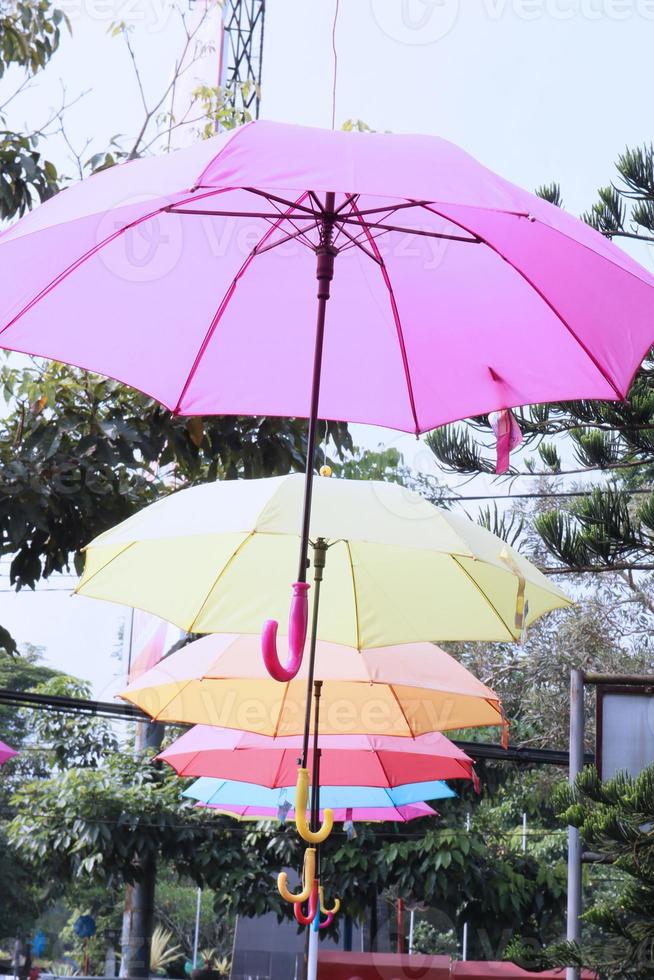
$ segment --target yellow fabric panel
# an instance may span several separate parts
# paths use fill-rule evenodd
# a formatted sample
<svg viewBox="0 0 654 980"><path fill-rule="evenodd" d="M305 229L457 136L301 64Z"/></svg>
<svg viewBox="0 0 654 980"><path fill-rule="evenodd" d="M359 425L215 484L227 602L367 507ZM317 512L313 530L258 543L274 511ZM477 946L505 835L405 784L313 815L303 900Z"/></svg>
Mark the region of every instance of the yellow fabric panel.
<svg viewBox="0 0 654 980"><path fill-rule="evenodd" d="M109 549L88 549L84 576L77 590L80 594L132 606L158 615L185 630L190 630L207 597L211 592L219 576L248 536L240 533L215 536L180 538L173 541L154 539L136 543L119 551L113 561L105 562Z"/></svg>

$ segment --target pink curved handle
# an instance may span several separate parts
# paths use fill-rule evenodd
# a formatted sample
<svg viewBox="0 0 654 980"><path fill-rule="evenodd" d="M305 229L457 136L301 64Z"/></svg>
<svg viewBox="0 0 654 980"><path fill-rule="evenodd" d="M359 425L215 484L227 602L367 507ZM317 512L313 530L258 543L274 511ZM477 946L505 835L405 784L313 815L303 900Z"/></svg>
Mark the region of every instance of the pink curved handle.
<svg viewBox="0 0 654 980"><path fill-rule="evenodd" d="M305 926L310 926L313 922L317 913L319 904L318 881L315 879L310 898L308 902L307 915L303 914L301 903L294 903L293 908L295 917L298 923Z"/></svg>
<svg viewBox="0 0 654 980"><path fill-rule="evenodd" d="M329 912L324 920L320 923L319 927L321 931L330 927L333 922L334 918L334 914L331 912Z"/></svg>
<svg viewBox="0 0 654 980"><path fill-rule="evenodd" d="M301 666L308 627L308 591L310 587L307 583L297 582L292 585L293 592L289 616L288 639L289 654L285 665L280 662L277 651L277 638L278 622L270 619L264 624L261 640L262 653L265 667L272 678L281 682L288 682L296 676Z"/></svg>

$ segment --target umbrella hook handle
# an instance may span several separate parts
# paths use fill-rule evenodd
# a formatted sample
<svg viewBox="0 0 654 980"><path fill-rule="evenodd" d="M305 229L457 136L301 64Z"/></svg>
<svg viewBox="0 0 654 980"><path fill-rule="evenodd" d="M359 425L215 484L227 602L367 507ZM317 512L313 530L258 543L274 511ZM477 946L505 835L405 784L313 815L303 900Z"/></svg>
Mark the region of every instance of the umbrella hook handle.
<svg viewBox="0 0 654 980"><path fill-rule="evenodd" d="M331 922L338 913L340 909L340 899L335 898L333 907L330 909L325 908L324 895L324 887L319 885L320 906L321 912L325 915L329 917ZM331 923L326 922L325 927Z"/></svg>
<svg viewBox="0 0 654 980"><path fill-rule="evenodd" d="M288 877L286 872L280 872L277 881L278 892L284 900L297 906L309 900L313 894L314 886L317 888L316 869L316 852L315 848L307 848L305 851L302 879L302 890L296 894L290 892L287 886Z"/></svg>
<svg viewBox="0 0 654 980"><path fill-rule="evenodd" d="M320 924L318 929L323 930L329 928L334 921L334 917L333 913L327 913L327 916Z"/></svg>
<svg viewBox="0 0 654 980"><path fill-rule="evenodd" d="M295 582L292 587L293 592L289 614L288 635L289 654L285 664L281 664L277 650L277 637L278 623L274 620L268 620L264 625L261 638L261 647L265 667L272 678L281 682L289 682L296 676L301 666L308 627L308 591L310 587L306 582Z"/></svg>
<svg viewBox="0 0 654 980"><path fill-rule="evenodd" d="M314 879L313 887L308 901L307 914L302 911L302 903L294 903L294 917L298 923L305 926L311 926L317 914L319 906L318 883L317 879Z"/></svg>
<svg viewBox="0 0 654 980"><path fill-rule="evenodd" d="M333 828L333 810L325 807L324 814L324 820L321 828L316 831L312 831L306 818L306 811L308 799L309 779L308 768L298 767L295 807L295 822L300 837L310 844L321 844L329 837Z"/></svg>

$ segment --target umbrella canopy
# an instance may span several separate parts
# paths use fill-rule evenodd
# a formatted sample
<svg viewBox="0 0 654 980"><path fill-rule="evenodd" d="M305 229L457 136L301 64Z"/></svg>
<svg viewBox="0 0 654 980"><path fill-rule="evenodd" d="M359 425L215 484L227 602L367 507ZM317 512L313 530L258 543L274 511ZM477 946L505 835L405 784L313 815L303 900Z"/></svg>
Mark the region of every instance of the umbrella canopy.
<svg viewBox="0 0 654 980"><path fill-rule="evenodd" d="M306 416L310 411L314 346L316 251L326 244L334 261L334 280L325 332L318 417L372 423L415 432L429 430L448 421L531 402L623 398L640 361L654 340L654 278L630 257L581 221L492 173L456 146L433 136L343 133L258 121L180 151L111 168L60 193L4 232L0 240L0 345L68 362L121 380L148 393L177 413Z"/></svg>
<svg viewBox="0 0 654 980"><path fill-rule="evenodd" d="M454 658L429 642L361 651L319 640L316 647L315 679L322 679L320 732L331 736L360 733L396 736L416 736L428 732L503 724L504 718L497 694L480 682ZM296 679L281 685L269 677L261 660L258 639L255 635L211 634L177 651L134 680L120 696L158 720L245 730L269 736L294 736L303 732L308 664L304 663ZM175 744L180 751L190 745L202 749L223 748L223 743L240 736L206 728L188 734Z"/></svg>
<svg viewBox="0 0 654 980"><path fill-rule="evenodd" d="M523 627L546 612L570 602L557 587L502 540L466 518L439 509L414 492L392 483L319 478L314 485L310 538L325 538L329 545L321 593L318 635L320 639L361 649L425 640L513 640L519 638ZM272 615L286 623L288 577L293 575L298 536L297 520L305 482L300 474L277 478L217 482L182 490L149 506L88 545L84 573L77 590L82 595L124 603L159 615L192 632L260 633L263 620Z"/></svg>
<svg viewBox="0 0 654 980"><path fill-rule="evenodd" d="M431 733L414 739L386 736L360 735L322 735L320 739L320 776L323 783L330 786L353 785L389 788L409 782L422 782L449 779L471 779L473 760L440 733ZM198 725L183 735L157 757L171 765L180 776L212 777L222 779L235 779L272 788L285 787L295 783L298 755L303 743L300 737L275 738L244 732ZM309 769L313 760L309 753Z"/></svg>
<svg viewBox="0 0 654 980"><path fill-rule="evenodd" d="M390 788L353 786L320 786L320 804L326 808L339 809L351 809L359 807L387 808L440 799L455 798L456 794L446 783L439 781L430 781L402 785ZM277 810L293 800L296 785L272 789L243 781L214 779L209 777L198 778L182 795L214 806L261 806Z"/></svg>
<svg viewBox="0 0 654 980"><path fill-rule="evenodd" d="M350 821L357 822L380 822L389 821L401 823L428 816L432 817L439 816L438 812L425 803L420 802L412 804L394 807L356 807L347 809L341 808L333 811L335 821L340 822ZM282 816L277 808L257 806L233 806L198 803L198 806L211 808L222 814L241 820L279 820ZM285 819L290 821L295 819L295 810L289 810L285 815ZM323 819L323 811L319 810L319 818Z"/></svg>
<svg viewBox="0 0 654 980"><path fill-rule="evenodd" d="M18 754L17 751L12 748L5 743L0 740L0 766Z"/></svg>

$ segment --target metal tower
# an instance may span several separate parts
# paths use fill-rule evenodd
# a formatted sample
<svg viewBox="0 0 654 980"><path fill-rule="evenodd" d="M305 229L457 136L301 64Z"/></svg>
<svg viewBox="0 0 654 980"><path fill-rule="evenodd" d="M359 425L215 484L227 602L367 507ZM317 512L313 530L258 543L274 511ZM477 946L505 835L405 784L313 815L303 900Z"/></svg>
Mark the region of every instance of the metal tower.
<svg viewBox="0 0 654 980"><path fill-rule="evenodd" d="M224 92L228 92L227 99L239 112L247 110L256 118L259 114L260 92L264 32L265 0L223 0L223 32L219 76L219 83Z"/></svg>

